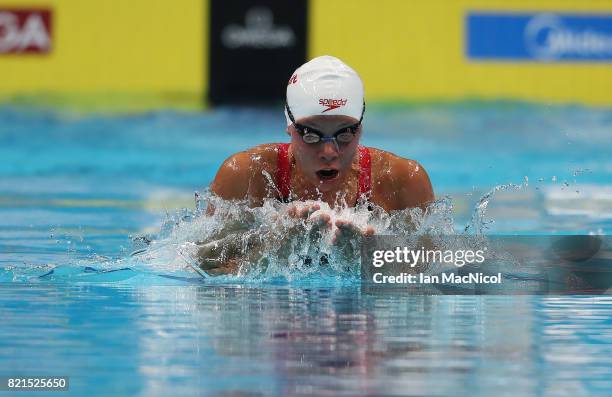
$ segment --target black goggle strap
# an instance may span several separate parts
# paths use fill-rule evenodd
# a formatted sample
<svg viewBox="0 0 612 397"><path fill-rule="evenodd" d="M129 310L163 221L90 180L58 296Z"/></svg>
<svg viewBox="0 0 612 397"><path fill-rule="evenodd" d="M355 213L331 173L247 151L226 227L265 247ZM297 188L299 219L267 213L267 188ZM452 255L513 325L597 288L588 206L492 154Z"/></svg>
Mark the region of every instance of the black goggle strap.
<svg viewBox="0 0 612 397"><path fill-rule="evenodd" d="M293 124L296 124L295 119L292 113L288 104L287 102L285 105L285 109L290 120ZM358 124L361 124L365 113L366 108L366 104L364 99L363 104L363 106L361 116Z"/></svg>
<svg viewBox="0 0 612 397"><path fill-rule="evenodd" d="M295 124L295 120L293 115L288 105L288 103L285 104L285 109L289 118L293 124Z"/></svg>
<svg viewBox="0 0 612 397"><path fill-rule="evenodd" d="M366 105L365 100L364 98L362 112L359 122L359 124L361 124L363 119L366 108Z"/></svg>

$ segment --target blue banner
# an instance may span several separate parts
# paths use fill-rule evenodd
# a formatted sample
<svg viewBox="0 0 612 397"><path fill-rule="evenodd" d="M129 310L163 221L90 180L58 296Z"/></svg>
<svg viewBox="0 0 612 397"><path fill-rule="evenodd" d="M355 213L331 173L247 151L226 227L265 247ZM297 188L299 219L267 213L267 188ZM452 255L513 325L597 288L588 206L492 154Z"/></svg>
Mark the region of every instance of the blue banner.
<svg viewBox="0 0 612 397"><path fill-rule="evenodd" d="M546 13L522 14L479 12L470 12L466 17L466 25L465 48L468 59L475 60L496 60L549 62L562 61L612 61L612 15L558 14Z"/></svg>

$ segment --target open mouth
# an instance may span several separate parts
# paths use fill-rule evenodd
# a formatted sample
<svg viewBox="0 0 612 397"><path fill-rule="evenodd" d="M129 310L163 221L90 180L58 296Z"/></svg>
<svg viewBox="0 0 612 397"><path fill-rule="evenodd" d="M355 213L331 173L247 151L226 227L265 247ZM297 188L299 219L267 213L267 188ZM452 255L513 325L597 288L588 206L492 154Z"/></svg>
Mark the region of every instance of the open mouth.
<svg viewBox="0 0 612 397"><path fill-rule="evenodd" d="M337 177L338 175L338 170L332 169L323 169L316 172L317 176L322 180L331 180Z"/></svg>

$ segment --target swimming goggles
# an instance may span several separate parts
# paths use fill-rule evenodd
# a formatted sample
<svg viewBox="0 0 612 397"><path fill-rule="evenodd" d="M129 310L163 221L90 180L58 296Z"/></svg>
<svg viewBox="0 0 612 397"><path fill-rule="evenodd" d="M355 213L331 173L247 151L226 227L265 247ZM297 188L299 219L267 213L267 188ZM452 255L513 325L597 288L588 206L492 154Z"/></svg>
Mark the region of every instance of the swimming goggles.
<svg viewBox="0 0 612 397"><path fill-rule="evenodd" d="M350 126L344 127L337 131L331 136L326 136L320 131L303 125L296 122L288 105L288 104L285 105L287 113L294 126L306 144L313 144L321 142L333 142L337 145L340 143L346 144L351 142L354 138L358 129L362 122L365 109L365 101L364 103L360 121Z"/></svg>

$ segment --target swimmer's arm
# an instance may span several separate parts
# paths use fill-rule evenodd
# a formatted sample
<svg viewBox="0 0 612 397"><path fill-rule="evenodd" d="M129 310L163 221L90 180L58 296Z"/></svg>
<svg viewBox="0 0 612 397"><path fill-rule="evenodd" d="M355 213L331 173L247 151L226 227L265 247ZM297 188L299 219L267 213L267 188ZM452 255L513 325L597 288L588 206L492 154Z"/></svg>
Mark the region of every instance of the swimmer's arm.
<svg viewBox="0 0 612 397"><path fill-rule="evenodd" d="M235 239L232 234L242 227L238 224L225 225L207 241L200 241L196 243L198 245L197 258L200 268L211 274L232 273L236 270L236 262L235 258L236 252ZM247 198L249 174L248 155L244 152L240 152L226 159L219 169L210 187L212 193L225 200L243 200ZM206 212L208 216L213 216L216 208L209 202Z"/></svg>
<svg viewBox="0 0 612 397"><path fill-rule="evenodd" d="M233 155L224 161L210 186L212 192L223 200L247 200L250 207L259 206L263 199L259 193L261 182L261 171L253 161L253 151L245 151ZM207 241L198 242L199 247L197 255L201 268L212 274L216 272L234 272L237 268L238 259L243 237L248 231L248 221L244 224L240 222L231 222L226 224ZM207 209L207 215L212 216L216 210L210 202Z"/></svg>
<svg viewBox="0 0 612 397"><path fill-rule="evenodd" d="M413 160L402 159L398 159L394 167L396 177L393 184L396 192L394 210L398 210L418 207L424 210L435 199L432 186L428 175L424 168L417 162Z"/></svg>
<svg viewBox="0 0 612 397"><path fill-rule="evenodd" d="M211 191L224 200L243 200L248 197L251 174L251 157L249 153L245 152L240 152L226 159L219 169L211 185Z"/></svg>
<svg viewBox="0 0 612 397"><path fill-rule="evenodd" d="M398 166L401 176L398 188L399 193L398 197L399 201L397 209L415 208L418 207L425 210L429 204L435 200L432 186L428 175L424 168L417 162L413 160L401 159L403 160ZM435 245L429 235L421 235L416 247L423 247L427 249L435 249ZM430 265L425 263L423 266L419 265L418 271L425 271Z"/></svg>
<svg viewBox="0 0 612 397"><path fill-rule="evenodd" d="M211 191L219 197L225 200L248 200L248 205L252 208L262 206L266 197L273 197L270 182L267 178L272 174L276 166L275 162L277 156L276 145L261 145L233 155L226 160L219 169L211 185ZM208 213L210 214L215 211L209 207Z"/></svg>

